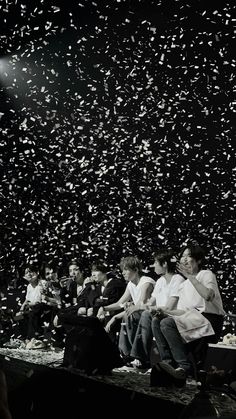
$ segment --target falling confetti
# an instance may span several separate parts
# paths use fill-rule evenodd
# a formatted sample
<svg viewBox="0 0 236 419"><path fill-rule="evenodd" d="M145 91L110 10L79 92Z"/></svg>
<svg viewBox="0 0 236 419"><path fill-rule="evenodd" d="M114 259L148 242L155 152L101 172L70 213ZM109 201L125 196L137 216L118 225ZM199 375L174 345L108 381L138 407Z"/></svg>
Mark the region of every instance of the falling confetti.
<svg viewBox="0 0 236 419"><path fill-rule="evenodd" d="M195 240L209 250L209 265L217 274L226 309L235 312L235 179L236 173L234 160L235 148L233 140L235 104L233 97L236 64L233 49L235 21L235 7L231 2L179 1L138 1L66 2L54 1L52 5L42 0L35 7L35 2L9 0L0 5L1 25L0 91L1 98L0 121L1 126L0 155L1 180L0 193L1 252L0 256L1 270L11 272L11 266L21 270L27 261L55 258L61 266L73 256L79 256L88 266L97 255L116 267L122 255L132 253L139 255L147 266L150 262L152 253L156 248L164 246L179 247L188 240Z"/></svg>

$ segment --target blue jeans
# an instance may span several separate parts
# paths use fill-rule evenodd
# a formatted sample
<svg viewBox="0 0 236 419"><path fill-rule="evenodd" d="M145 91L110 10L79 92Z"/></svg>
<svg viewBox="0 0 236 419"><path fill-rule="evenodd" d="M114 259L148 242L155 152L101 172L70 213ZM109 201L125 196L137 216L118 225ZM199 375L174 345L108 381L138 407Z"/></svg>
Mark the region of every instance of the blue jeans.
<svg viewBox="0 0 236 419"><path fill-rule="evenodd" d="M131 356L140 360L146 363L150 363L150 356L152 344L153 336L151 325L152 323L152 317L149 311L143 311L140 319L135 337L130 354Z"/></svg>
<svg viewBox="0 0 236 419"><path fill-rule="evenodd" d="M152 331L156 341L161 360L169 363L173 365L173 360L177 366L182 368L188 373L191 369L191 364L188 358L187 350L186 345L183 341L176 326L174 319L171 317L167 317L163 319L159 319L158 317L154 317L152 321Z"/></svg>

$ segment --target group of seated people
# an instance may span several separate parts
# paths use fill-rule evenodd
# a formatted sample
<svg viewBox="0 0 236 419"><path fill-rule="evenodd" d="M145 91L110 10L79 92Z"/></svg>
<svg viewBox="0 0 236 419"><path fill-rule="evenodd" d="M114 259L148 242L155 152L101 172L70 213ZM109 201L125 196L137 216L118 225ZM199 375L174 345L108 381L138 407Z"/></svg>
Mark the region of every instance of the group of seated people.
<svg viewBox="0 0 236 419"><path fill-rule="evenodd" d="M150 368L151 353L154 344L158 352L161 368L184 383L192 371L193 366L189 354L195 351L197 364L202 365L209 342L217 342L220 338L223 324L224 312L222 301L215 274L204 266L205 251L198 245L187 245L177 255L171 249L161 249L154 254L154 275L145 272L139 259L134 256L123 257L120 262L120 268L123 278L118 278L110 272L105 263L101 261L92 264L90 276L85 278L82 267L74 259L69 266L69 277L59 279L57 269L51 264L45 266L45 274L43 279L39 276L39 271L33 264L26 267L24 277L28 283L25 300L15 316L16 324L15 337L22 338L22 346L28 349L42 348L49 339L51 346L64 348L65 338L73 323L67 320L79 316L93 316L98 318L102 323L106 332L118 347L124 363L136 368ZM45 338L45 329L49 337Z"/></svg>

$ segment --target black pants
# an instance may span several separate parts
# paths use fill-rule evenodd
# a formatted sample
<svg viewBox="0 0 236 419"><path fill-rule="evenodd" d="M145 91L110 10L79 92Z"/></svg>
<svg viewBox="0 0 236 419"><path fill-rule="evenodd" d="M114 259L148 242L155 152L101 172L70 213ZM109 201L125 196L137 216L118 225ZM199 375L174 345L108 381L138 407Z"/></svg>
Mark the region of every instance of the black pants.
<svg viewBox="0 0 236 419"><path fill-rule="evenodd" d="M204 337L203 337L194 341L190 342L187 344L188 352L191 353L194 358L195 361L198 366L198 368L202 368L205 360L208 347L208 343L216 343L219 341L223 327L223 323L224 317L221 315L214 314L210 313L204 313L203 311L202 315L207 318L210 322L215 333L216 334Z"/></svg>
<svg viewBox="0 0 236 419"><path fill-rule="evenodd" d="M44 321L50 324L52 323L53 313L54 307L51 307L43 303L38 303L37 305L31 306L29 310L24 313L24 317L19 323L19 331L21 335L24 339L31 339L35 337L43 337L44 333Z"/></svg>

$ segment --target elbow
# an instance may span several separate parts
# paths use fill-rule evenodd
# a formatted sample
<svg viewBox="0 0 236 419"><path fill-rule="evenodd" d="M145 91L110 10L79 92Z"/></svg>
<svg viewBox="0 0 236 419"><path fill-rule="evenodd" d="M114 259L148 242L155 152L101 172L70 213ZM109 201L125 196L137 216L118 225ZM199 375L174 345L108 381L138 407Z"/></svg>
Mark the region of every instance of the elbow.
<svg viewBox="0 0 236 419"><path fill-rule="evenodd" d="M210 302L214 299L215 295L215 294L213 290L208 290L208 292L206 296L206 301Z"/></svg>

